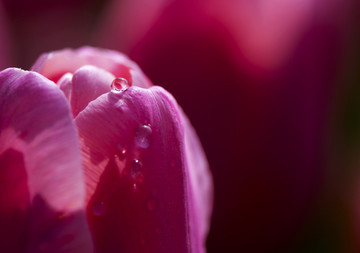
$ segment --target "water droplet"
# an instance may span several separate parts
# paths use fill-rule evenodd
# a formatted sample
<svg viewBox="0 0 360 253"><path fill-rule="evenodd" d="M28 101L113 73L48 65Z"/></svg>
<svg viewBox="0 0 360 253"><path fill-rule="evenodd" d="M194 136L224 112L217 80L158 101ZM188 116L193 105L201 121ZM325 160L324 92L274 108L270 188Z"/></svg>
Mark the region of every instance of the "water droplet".
<svg viewBox="0 0 360 253"><path fill-rule="evenodd" d="M99 202L95 202L92 207L92 212L94 216L102 216L105 212L105 206L104 202L98 201Z"/></svg>
<svg viewBox="0 0 360 253"><path fill-rule="evenodd" d="M142 164L138 159L134 159L131 164L130 167L130 175L133 180L138 183L144 182L143 181L144 177L142 173Z"/></svg>
<svg viewBox="0 0 360 253"><path fill-rule="evenodd" d="M138 146L145 149L146 147L147 149L150 145L150 142L152 131L151 127L148 125L142 125L138 127L135 132L135 141Z"/></svg>
<svg viewBox="0 0 360 253"><path fill-rule="evenodd" d="M127 153L127 151L125 147L124 147L120 144L117 145L118 152L117 154L120 159L123 160L125 157Z"/></svg>
<svg viewBox="0 0 360 253"><path fill-rule="evenodd" d="M156 208L156 203L154 199L151 199L147 201L147 209L150 211L154 211Z"/></svg>
<svg viewBox="0 0 360 253"><path fill-rule="evenodd" d="M128 80L124 79L126 78L116 77L112 82L110 86L111 87L111 91L115 93L119 93L124 91L128 89L130 86Z"/></svg>
<svg viewBox="0 0 360 253"><path fill-rule="evenodd" d="M136 193L138 190L138 185L137 184L133 184L133 189Z"/></svg>

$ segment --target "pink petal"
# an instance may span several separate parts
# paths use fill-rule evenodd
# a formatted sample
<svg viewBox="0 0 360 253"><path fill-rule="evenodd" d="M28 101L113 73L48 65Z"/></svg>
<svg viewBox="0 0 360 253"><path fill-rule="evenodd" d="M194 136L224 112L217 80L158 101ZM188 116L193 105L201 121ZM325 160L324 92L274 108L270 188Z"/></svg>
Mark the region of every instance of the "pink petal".
<svg viewBox="0 0 360 253"><path fill-rule="evenodd" d="M76 131L66 99L54 83L34 72L28 72L17 69L6 69L0 73L0 174L1 178L0 191L0 252L14 252L18 250L24 250L28 252L91 252L92 246L84 211L84 184L81 166L81 159Z"/></svg>
<svg viewBox="0 0 360 253"><path fill-rule="evenodd" d="M90 102L95 99L99 96L105 93L110 91L110 87L111 83L115 78L115 76L104 70L90 65L86 65L77 70L74 74L72 79L71 98L71 105L73 116L76 117L80 111L82 111L88 104Z"/></svg>
<svg viewBox="0 0 360 253"><path fill-rule="evenodd" d="M88 105L76 118L82 149L87 186L88 204L88 218L97 250L101 252L115 252L118 248L125 252L204 252L204 246L212 205L212 184L206 160L201 147L192 129L173 98L159 86L147 89L132 87L119 94L111 93L103 95Z"/></svg>
<svg viewBox="0 0 360 253"><path fill-rule="evenodd" d="M108 71L117 77L122 77L128 80L130 85L133 85L141 87L147 87L151 86L151 82L142 72L138 66L125 55L116 51L102 49L89 47L84 47L74 50L66 49L43 54L38 59L33 66L31 70L38 72L48 78L56 82L66 73L74 73L76 70L85 65L93 65Z"/></svg>
<svg viewBox="0 0 360 253"><path fill-rule="evenodd" d="M66 73L58 80L57 84L60 90L62 90L64 94L68 100L70 99L71 87L72 80L73 76L74 75L70 73Z"/></svg>

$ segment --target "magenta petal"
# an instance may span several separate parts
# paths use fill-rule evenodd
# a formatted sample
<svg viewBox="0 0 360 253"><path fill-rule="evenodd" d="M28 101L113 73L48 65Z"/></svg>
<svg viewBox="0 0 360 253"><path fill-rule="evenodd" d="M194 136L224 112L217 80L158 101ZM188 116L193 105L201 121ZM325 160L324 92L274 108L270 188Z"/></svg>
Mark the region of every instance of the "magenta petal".
<svg viewBox="0 0 360 253"><path fill-rule="evenodd" d="M64 94L69 101L70 98L71 89L72 79L73 75L70 73L66 73L58 80L57 84L60 90L62 90Z"/></svg>
<svg viewBox="0 0 360 253"><path fill-rule="evenodd" d="M110 91L110 87L111 83L115 78L115 76L104 70L90 65L86 65L77 70L74 74L72 79L71 98L71 106L74 117L88 105L88 103L95 99L99 96L105 93Z"/></svg>
<svg viewBox="0 0 360 253"><path fill-rule="evenodd" d="M119 94L112 93L104 94L88 105L76 118L82 149L87 186L88 201L88 218L97 251L102 252L115 252L118 248L125 252L205 252L205 242L212 205L212 183L206 159L195 134L173 98L166 91L159 87L147 89L132 87Z"/></svg>
<svg viewBox="0 0 360 253"><path fill-rule="evenodd" d="M89 47L84 47L74 50L66 49L43 54L37 60L31 70L38 72L51 80L56 81L66 73L73 73L78 69L85 65L92 65L103 69L113 74L117 77L121 77L127 79L130 85L142 87L148 87L152 85L150 80L143 73L136 63L132 61L125 55L116 51L102 49Z"/></svg>
<svg viewBox="0 0 360 253"><path fill-rule="evenodd" d="M91 252L92 246L84 211L84 184L81 165L81 159L76 131L67 102L64 96L54 83L34 72L28 72L17 69L6 69L0 73L0 219L0 252L16 252L22 250L29 252Z"/></svg>

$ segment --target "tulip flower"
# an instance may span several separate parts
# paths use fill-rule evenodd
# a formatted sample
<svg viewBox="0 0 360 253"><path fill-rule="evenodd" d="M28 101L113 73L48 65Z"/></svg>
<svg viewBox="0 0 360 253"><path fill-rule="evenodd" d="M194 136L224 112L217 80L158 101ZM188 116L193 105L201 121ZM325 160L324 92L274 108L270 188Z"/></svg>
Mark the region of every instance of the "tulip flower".
<svg viewBox="0 0 360 253"><path fill-rule="evenodd" d="M106 13L106 17L97 37L99 45L124 50L140 64L153 81L162 85L176 95L185 110L192 119L206 150L213 173L216 191L213 221L208 243L210 252L290 252L299 245L300 235L308 222L325 184L328 166L328 139L331 135L332 110L336 107L338 86L344 52L346 48L345 32L355 1L288 1L284 0L268 1L214 1L210 0L180 1L156 1L143 8L147 1L114 1Z"/></svg>
<svg viewBox="0 0 360 253"><path fill-rule="evenodd" d="M22 250L32 252L93 252L133 252L205 252L205 243L212 207L212 182L204 152L193 128L173 97L161 87L153 85L136 64L119 52L87 47L74 50L69 49L43 54L36 62L30 72L12 68L0 72L0 181L0 213L1 227L0 252Z"/></svg>

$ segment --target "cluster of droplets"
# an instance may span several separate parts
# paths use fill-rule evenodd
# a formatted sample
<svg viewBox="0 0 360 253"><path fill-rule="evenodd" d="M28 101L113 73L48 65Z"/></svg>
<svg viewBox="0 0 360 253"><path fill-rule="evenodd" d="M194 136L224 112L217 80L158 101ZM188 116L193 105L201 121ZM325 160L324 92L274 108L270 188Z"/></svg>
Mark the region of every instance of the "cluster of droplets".
<svg viewBox="0 0 360 253"><path fill-rule="evenodd" d="M134 132L134 142L137 147L141 149L146 149L150 147L151 143L152 129L149 124L145 124L137 127ZM138 185L144 181L143 166L142 162L138 159L133 159L130 163L128 173L129 178L132 182L134 192L138 191ZM112 92L118 93L123 91L127 89L129 85L126 79L121 78L117 78L111 83L111 88ZM93 215L98 217L103 215L107 209L103 201L98 201L93 203L91 211ZM117 156L120 160L124 160L128 154L127 148L121 144L118 144L116 148L117 148ZM154 211L157 205L154 198L150 198L146 203L146 207L148 211Z"/></svg>
<svg viewBox="0 0 360 253"><path fill-rule="evenodd" d="M119 77L116 77L112 82L110 86L111 90L111 92L116 93L120 93L127 90L130 86L130 85L127 79Z"/></svg>
<svg viewBox="0 0 360 253"><path fill-rule="evenodd" d="M152 130L150 125L139 125L135 130L134 137L136 146L137 146L143 149L147 149L150 145L151 141ZM136 191L137 187L136 184L141 183L142 183L144 179L143 170L143 165L141 161L137 159L135 159L131 161L129 169L130 178L134 183L135 184L134 188ZM121 152L126 154L126 151L122 150L123 151Z"/></svg>

